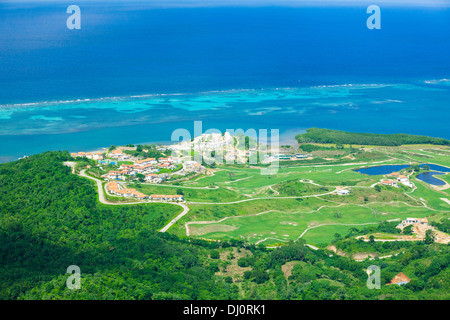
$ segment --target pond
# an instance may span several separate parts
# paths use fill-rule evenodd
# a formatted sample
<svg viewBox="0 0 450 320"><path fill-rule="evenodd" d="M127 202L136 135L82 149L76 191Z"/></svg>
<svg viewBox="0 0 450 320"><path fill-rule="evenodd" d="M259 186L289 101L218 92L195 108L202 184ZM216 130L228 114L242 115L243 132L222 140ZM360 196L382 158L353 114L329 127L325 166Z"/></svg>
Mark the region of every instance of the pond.
<svg viewBox="0 0 450 320"><path fill-rule="evenodd" d="M432 164L423 164L419 166L422 167L425 165L428 165L429 166L431 170L443 172L450 172L450 168L438 165Z"/></svg>
<svg viewBox="0 0 450 320"><path fill-rule="evenodd" d="M362 168L358 170L354 171L364 174L373 175L382 175L389 174L393 172L397 172L403 169L410 167L410 165L381 165L383 166L378 166L366 168Z"/></svg>
<svg viewBox="0 0 450 320"><path fill-rule="evenodd" d="M357 172L364 174L373 175L382 175L389 174L393 172L398 172L403 169L410 167L410 165L380 165L382 166L377 166L366 168L362 168L358 170L354 171ZM434 164L421 164L420 167L427 165L429 166L430 170L438 171L443 172L450 172L450 168Z"/></svg>
<svg viewBox="0 0 450 320"><path fill-rule="evenodd" d="M442 180L438 179L433 176L438 175L443 175L445 174L441 172L427 171L429 172L424 172L419 174L417 177L417 179L421 180L429 184L435 185L437 186L441 186L447 184Z"/></svg>

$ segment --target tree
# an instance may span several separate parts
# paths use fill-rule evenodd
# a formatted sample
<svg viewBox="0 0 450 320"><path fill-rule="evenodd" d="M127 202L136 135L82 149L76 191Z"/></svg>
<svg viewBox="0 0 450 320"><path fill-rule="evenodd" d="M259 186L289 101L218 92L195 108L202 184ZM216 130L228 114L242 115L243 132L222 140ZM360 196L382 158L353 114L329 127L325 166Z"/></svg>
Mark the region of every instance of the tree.
<svg viewBox="0 0 450 320"><path fill-rule="evenodd" d="M432 230L430 229L429 228L426 232L425 236L425 240L424 240L426 244L430 244L434 243L435 239L435 237Z"/></svg>
<svg viewBox="0 0 450 320"><path fill-rule="evenodd" d="M220 257L219 251L217 250L212 250L210 254L210 257L213 259L219 259Z"/></svg>
<svg viewBox="0 0 450 320"><path fill-rule="evenodd" d="M411 225L409 225L403 228L403 234L406 235L412 235L413 233L413 226Z"/></svg>
<svg viewBox="0 0 450 320"><path fill-rule="evenodd" d="M425 164L425 165L422 166L422 169L425 171L430 171L430 166Z"/></svg>
<svg viewBox="0 0 450 320"><path fill-rule="evenodd" d="M230 171L228 171L228 175L230 180L234 180L233 179L235 175L234 172Z"/></svg>

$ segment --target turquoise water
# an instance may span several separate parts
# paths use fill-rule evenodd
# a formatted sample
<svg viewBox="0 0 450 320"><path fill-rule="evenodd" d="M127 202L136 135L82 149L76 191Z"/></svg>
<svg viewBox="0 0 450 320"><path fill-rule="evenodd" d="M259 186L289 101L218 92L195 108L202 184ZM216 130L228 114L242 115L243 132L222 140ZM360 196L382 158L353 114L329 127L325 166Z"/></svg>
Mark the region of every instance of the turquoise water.
<svg viewBox="0 0 450 320"><path fill-rule="evenodd" d="M383 26L381 30L368 30L365 23L367 6L231 7L180 7L162 8L150 1L137 5L129 1L97 3L93 1L82 1L82 30L68 30L65 25L67 4L62 2L48 2L43 6L17 1L0 4L0 162L48 150L85 151L114 145L148 142L169 142L173 130L183 128L193 131L193 121L203 121L203 129L279 129L284 142L291 143L295 135L313 126L355 132L406 133L450 138L447 121L450 117L450 48L449 7L424 11L421 7L383 7Z"/></svg>
<svg viewBox="0 0 450 320"><path fill-rule="evenodd" d="M284 142L292 143L295 134L304 132L308 127L319 127L358 132L421 134L446 138L450 138L445 119L450 117L450 112L445 103L450 95L450 87L446 81L431 83L422 80L412 84L351 84L289 88L246 89L191 93L148 95L65 101L55 101L27 104L10 104L0 106L0 147L2 151L0 161L8 161L22 156L49 150L83 151L120 144L152 142L170 142L172 132L179 128L187 129L193 134L194 121L203 121L203 131L215 128L223 132L229 129L279 129ZM424 112L429 107L434 109L434 113ZM421 101L428 101L426 105Z"/></svg>

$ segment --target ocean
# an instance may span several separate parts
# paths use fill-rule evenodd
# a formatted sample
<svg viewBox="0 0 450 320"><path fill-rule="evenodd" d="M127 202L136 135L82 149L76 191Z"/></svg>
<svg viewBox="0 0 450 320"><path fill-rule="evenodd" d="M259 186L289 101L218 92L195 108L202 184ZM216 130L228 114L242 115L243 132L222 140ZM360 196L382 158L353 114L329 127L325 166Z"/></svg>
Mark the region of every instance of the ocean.
<svg viewBox="0 0 450 320"><path fill-rule="evenodd" d="M235 6L231 7L163 7L149 3L80 3L82 22L81 30L68 30L66 25L68 1L37 3L0 3L0 162L11 161L23 156L50 150L86 151L120 144L170 141L173 129L183 128L193 131L194 121L203 121L203 129L279 129L284 143L292 142L294 135L310 127L318 127L359 132L392 133L408 133L450 138L448 123L450 116L450 8L381 7L381 30L369 30L366 26L366 6L320 7Z"/></svg>

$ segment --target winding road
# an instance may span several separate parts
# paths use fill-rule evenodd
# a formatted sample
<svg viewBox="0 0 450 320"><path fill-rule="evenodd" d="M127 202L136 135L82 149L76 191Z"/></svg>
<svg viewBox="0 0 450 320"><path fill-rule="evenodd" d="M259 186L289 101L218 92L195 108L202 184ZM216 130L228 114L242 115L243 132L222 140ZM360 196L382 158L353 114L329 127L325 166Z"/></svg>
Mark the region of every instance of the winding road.
<svg viewBox="0 0 450 320"><path fill-rule="evenodd" d="M109 205L129 205L144 204L148 204L151 202L141 201L132 202L124 203L119 203L111 202L106 199L105 194L102 183L102 181L96 178L90 176L85 173L85 170L81 170L79 174L81 176L87 178L96 182L99 196L99 200L102 204ZM183 211L177 216L173 219L164 227L159 232L165 232L174 224L185 215L190 211L187 205L180 203L171 202L167 202L167 204L177 205L183 208Z"/></svg>

